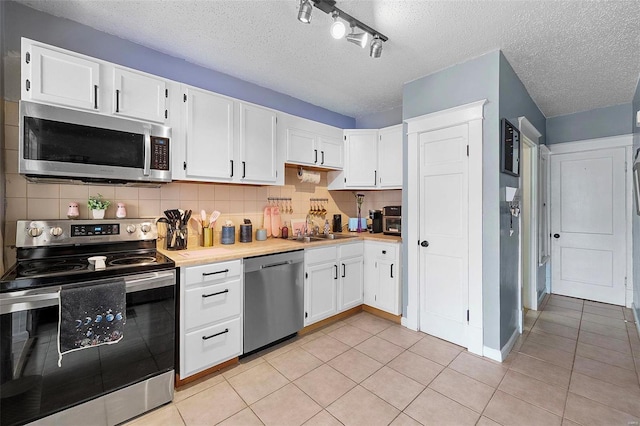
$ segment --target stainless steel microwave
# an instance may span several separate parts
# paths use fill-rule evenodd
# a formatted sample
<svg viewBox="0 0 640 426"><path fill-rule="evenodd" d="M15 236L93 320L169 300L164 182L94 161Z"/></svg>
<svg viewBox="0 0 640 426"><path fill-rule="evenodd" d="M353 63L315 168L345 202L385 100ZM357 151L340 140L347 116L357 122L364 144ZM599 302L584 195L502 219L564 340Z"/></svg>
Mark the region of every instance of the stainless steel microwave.
<svg viewBox="0 0 640 426"><path fill-rule="evenodd" d="M129 183L138 184L171 182L170 128L165 126L29 102L20 101L19 172L32 180L75 180L84 182L107 183Z"/></svg>

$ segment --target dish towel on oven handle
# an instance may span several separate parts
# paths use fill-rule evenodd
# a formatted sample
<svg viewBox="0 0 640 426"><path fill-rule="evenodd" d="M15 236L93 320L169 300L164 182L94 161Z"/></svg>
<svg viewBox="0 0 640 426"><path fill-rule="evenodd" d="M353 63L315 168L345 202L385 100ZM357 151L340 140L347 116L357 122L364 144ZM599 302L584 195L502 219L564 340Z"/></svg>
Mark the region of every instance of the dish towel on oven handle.
<svg viewBox="0 0 640 426"><path fill-rule="evenodd" d="M126 285L124 279L120 278L101 282L94 285L85 285L80 287L64 288L59 292L58 354L59 352L58 366L61 367L62 358L65 354L75 351L106 344L113 344L118 342L123 338L124 326L126 319Z"/></svg>

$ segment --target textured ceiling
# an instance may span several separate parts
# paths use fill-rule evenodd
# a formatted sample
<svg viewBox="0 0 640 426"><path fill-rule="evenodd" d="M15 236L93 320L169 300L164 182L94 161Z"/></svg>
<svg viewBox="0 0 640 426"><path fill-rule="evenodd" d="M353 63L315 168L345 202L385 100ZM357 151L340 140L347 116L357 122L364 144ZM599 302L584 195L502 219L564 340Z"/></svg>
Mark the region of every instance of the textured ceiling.
<svg viewBox="0 0 640 426"><path fill-rule="evenodd" d="M338 7L389 37L380 59L369 58L368 51L345 41L332 39L329 34L330 17L315 8L310 26L297 21L298 0L263 1L237 0L125 0L18 0L23 4L56 16L64 17L151 48L237 77L349 116L357 117L398 107L402 104L402 84L496 49L501 49L543 113L548 117L630 102L640 74L640 1L437 1L337 0Z"/></svg>

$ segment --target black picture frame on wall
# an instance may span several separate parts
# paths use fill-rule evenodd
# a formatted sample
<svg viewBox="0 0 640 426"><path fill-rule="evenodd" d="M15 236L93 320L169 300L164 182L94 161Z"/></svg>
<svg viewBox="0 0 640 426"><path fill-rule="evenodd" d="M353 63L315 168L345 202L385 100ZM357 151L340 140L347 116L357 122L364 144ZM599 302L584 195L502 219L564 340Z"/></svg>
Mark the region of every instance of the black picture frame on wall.
<svg viewBox="0 0 640 426"><path fill-rule="evenodd" d="M520 131L511 123L507 120L503 118L501 121L501 172L517 177L519 177L520 173Z"/></svg>

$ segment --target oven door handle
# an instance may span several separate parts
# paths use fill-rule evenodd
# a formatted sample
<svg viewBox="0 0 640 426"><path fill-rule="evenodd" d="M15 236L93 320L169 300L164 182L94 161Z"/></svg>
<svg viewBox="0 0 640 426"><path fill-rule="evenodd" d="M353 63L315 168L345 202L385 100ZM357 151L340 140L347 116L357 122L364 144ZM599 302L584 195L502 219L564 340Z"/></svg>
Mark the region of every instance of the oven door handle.
<svg viewBox="0 0 640 426"><path fill-rule="evenodd" d="M59 296L60 286L55 286L44 289L28 290L16 292L9 292L0 294L0 315L5 314L59 305ZM170 271L152 272L129 277L125 277L126 289L127 293L131 293L151 289L171 286L175 286L175 271ZM103 281L108 281L109 279L94 282L97 284Z"/></svg>

